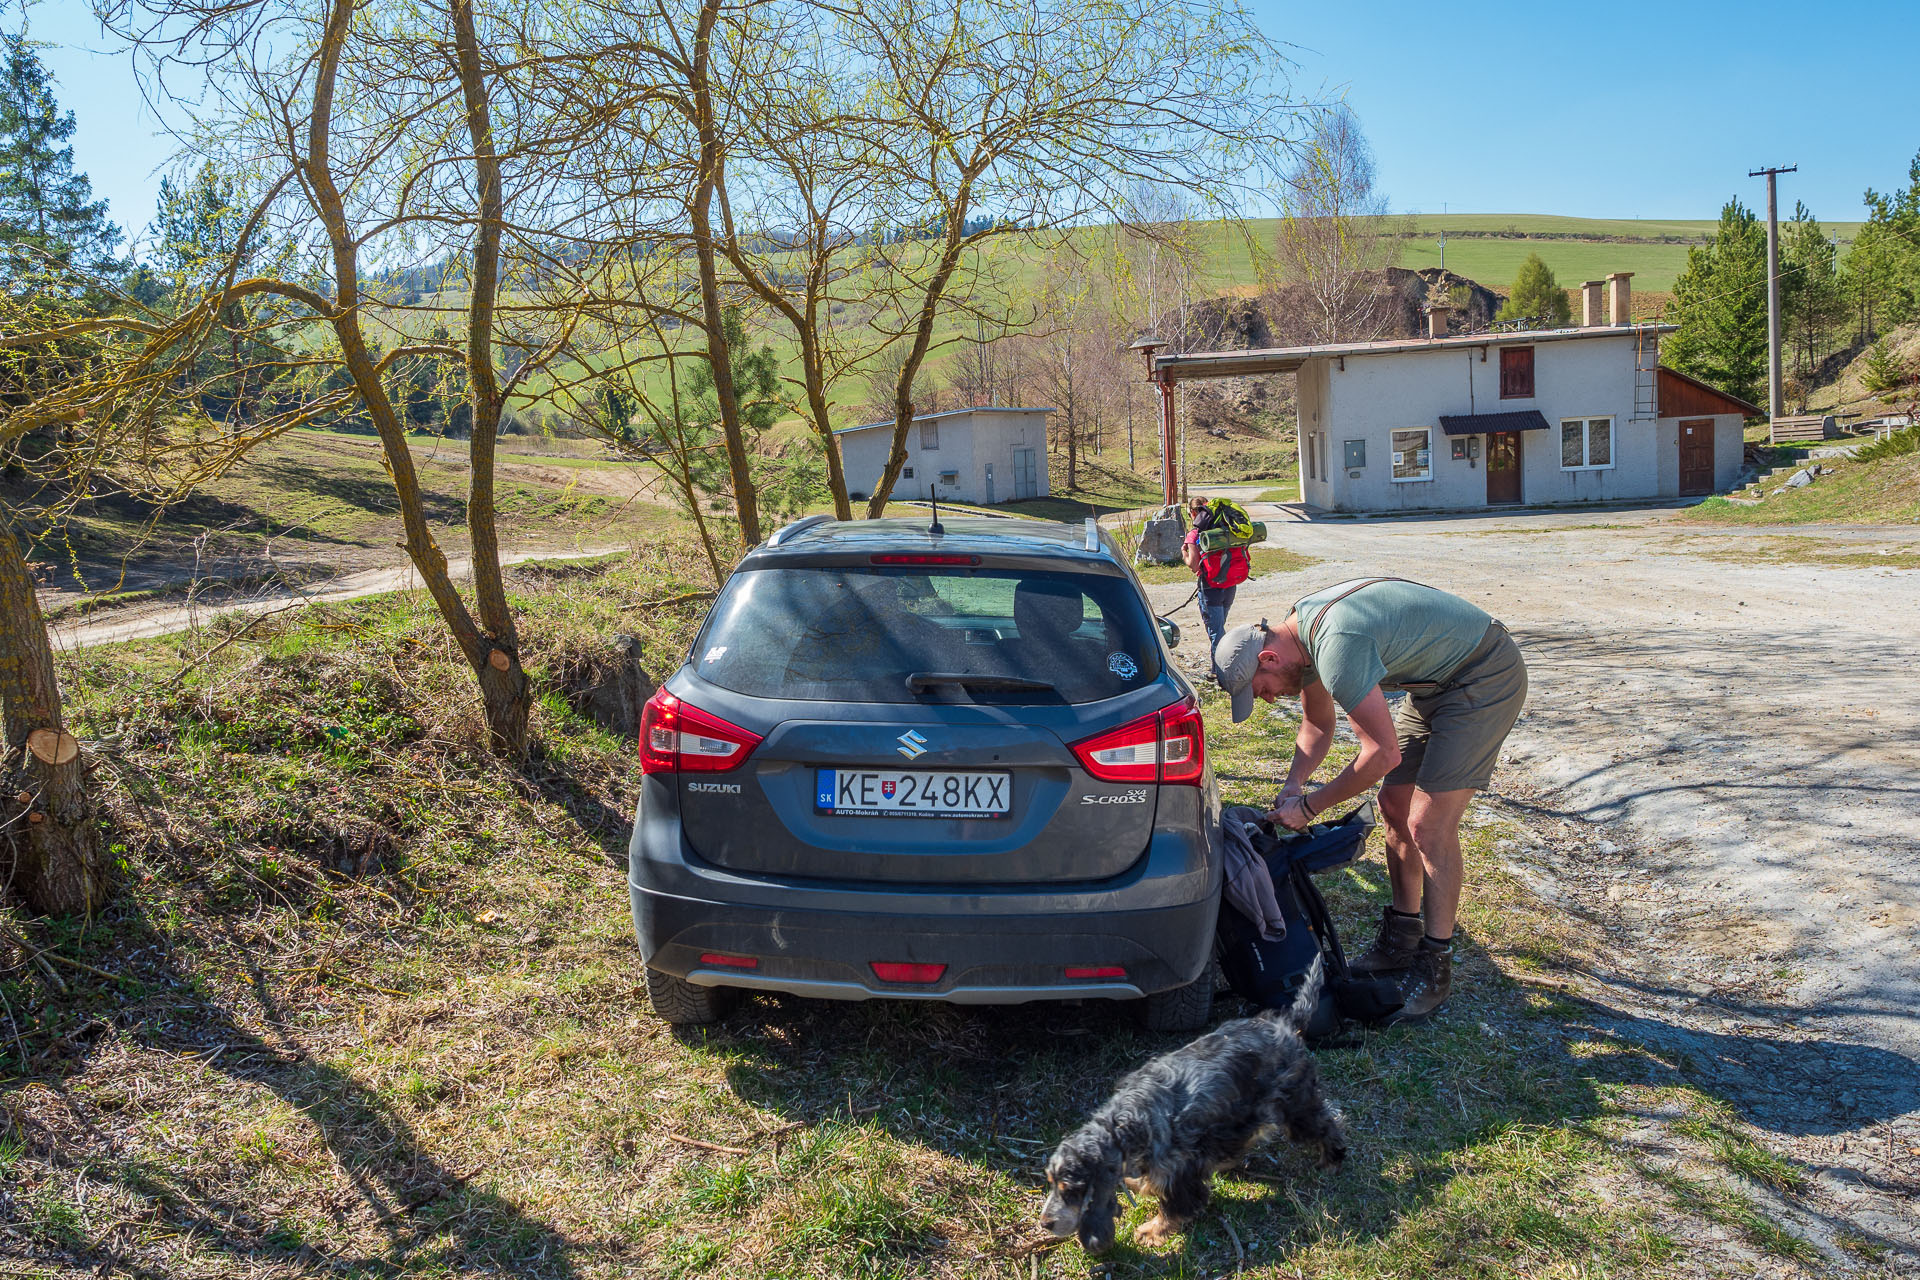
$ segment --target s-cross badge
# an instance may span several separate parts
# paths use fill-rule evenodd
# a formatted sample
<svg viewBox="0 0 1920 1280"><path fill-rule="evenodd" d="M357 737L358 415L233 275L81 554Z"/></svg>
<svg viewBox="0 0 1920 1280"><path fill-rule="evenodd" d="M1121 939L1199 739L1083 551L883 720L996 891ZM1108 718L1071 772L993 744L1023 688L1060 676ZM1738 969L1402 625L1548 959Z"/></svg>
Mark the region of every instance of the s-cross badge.
<svg viewBox="0 0 1920 1280"><path fill-rule="evenodd" d="M927 752L927 740L916 731L909 730L897 739L903 745L896 749L901 755L909 760L914 760Z"/></svg>

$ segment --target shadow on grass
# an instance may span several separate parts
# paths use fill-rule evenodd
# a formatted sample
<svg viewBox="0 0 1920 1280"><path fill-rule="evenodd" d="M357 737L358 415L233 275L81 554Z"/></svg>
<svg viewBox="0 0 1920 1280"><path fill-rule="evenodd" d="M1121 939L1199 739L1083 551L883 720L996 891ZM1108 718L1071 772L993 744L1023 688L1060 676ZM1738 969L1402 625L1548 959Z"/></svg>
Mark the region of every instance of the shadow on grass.
<svg viewBox="0 0 1920 1280"><path fill-rule="evenodd" d="M170 1280L176 1260L141 1242L143 1235L190 1239L204 1264L208 1254L250 1270L376 1277L483 1271L566 1280L575 1274L571 1243L560 1231L468 1181L479 1169L456 1169L426 1153L405 1117L343 1069L316 1056L299 1024L274 1002L268 977L250 957L243 962L259 1007L260 1030L246 1025L235 1008L209 997L160 929L123 899L93 926L93 952L124 978L118 989L105 983L45 1007L26 1064L12 1056L0 1081L0 1139L10 1136L72 1185L82 1175L93 1193L137 1208L95 1237L79 1229L68 1210L30 1237L11 1227L0 1238L0 1256L23 1253L35 1264L59 1260L94 1272ZM224 1161L205 1168L155 1158L151 1148L129 1157L113 1103L102 1104L97 1054L174 1056L179 1074L160 1085L182 1086L187 1073L219 1073L226 1083L189 1086L212 1097L232 1097L235 1089L269 1094L308 1121L347 1186L315 1203L280 1205L237 1198ZM85 1091L69 1085L92 1067L96 1077ZM198 1142L174 1148L209 1158ZM355 1249L339 1242L378 1241ZM226 955L246 955L237 944Z"/></svg>
<svg viewBox="0 0 1920 1280"><path fill-rule="evenodd" d="M1105 1259L1119 1276L1234 1265L1242 1241L1256 1242L1264 1256L1329 1240L1384 1267L1455 1235L1482 1251L1519 1250L1508 1261L1524 1271L1529 1249L1605 1267L1630 1264L1636 1250L1679 1249L1631 1206L1579 1197L1583 1175L1619 1154L1611 1126L1634 1111L1618 1101L1621 1088L1691 1090L1771 1127L1738 1086L1767 1076L1767 1054L1741 1036L1705 1034L1523 987L1504 976L1469 939L1463 943L1454 998L1444 1015L1424 1027L1363 1031L1316 1054L1330 1095L1347 1116L1353 1154L1343 1171L1327 1175L1283 1142L1256 1156L1243 1173L1217 1180L1214 1206L1172 1251L1146 1251L1123 1243ZM887 1000L844 1005L765 995L749 999L719 1027L680 1032L683 1044L724 1061L730 1089L747 1103L802 1128L878 1131L902 1146L940 1152L1008 1183L1006 1234L1032 1233L1046 1155L1103 1100L1121 1075L1184 1039L1139 1030L1127 1005L1094 1003L975 1009ZM1861 1082L1850 1126L1920 1110L1920 1070L1904 1058L1863 1046L1818 1042L1803 1048L1830 1063L1836 1087L1850 1077ZM1796 1209L1876 1248L1897 1252L1902 1244L1796 1200ZM1383 884L1357 875L1335 893L1343 919L1361 919L1362 887L1383 895ZM1225 993L1216 1003L1215 1022L1253 1011ZM1693 1184L1670 1176L1682 1217ZM916 1241L901 1239L898 1254L913 1255Z"/></svg>

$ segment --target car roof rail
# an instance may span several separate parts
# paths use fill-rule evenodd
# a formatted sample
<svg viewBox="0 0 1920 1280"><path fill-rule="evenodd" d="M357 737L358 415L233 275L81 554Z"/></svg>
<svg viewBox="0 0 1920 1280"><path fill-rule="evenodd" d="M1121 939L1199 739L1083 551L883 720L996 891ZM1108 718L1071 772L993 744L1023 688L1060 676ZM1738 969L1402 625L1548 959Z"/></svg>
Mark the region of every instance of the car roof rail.
<svg viewBox="0 0 1920 1280"><path fill-rule="evenodd" d="M1096 517L1089 516L1085 522L1086 537L1085 544L1085 550L1097 552L1101 550L1100 531Z"/></svg>
<svg viewBox="0 0 1920 1280"><path fill-rule="evenodd" d="M834 517L818 513L790 523L777 530L766 542L769 547L779 546L791 538L820 524L831 522Z"/></svg>

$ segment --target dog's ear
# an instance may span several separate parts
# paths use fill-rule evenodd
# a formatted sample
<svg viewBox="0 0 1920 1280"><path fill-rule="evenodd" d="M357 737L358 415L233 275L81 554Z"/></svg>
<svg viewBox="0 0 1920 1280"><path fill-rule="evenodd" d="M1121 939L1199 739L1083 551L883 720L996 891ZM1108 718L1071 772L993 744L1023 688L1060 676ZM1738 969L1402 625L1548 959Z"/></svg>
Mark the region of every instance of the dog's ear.
<svg viewBox="0 0 1920 1280"><path fill-rule="evenodd" d="M1122 1150L1109 1135L1102 1135L1095 1145L1086 1151L1085 1170L1088 1175L1088 1189L1077 1232L1082 1247L1089 1253L1103 1252L1114 1243L1115 1223L1119 1213L1118 1195L1122 1174Z"/></svg>

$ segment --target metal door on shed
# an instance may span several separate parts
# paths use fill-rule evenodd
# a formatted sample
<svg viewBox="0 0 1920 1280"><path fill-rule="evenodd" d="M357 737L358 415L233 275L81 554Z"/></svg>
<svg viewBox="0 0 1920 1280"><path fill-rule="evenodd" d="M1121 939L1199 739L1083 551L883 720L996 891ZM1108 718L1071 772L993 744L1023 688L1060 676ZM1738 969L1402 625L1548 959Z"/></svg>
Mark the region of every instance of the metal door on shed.
<svg viewBox="0 0 1920 1280"><path fill-rule="evenodd" d="M1714 487L1714 422L1710 419L1681 421L1678 428L1679 478L1679 493L1683 496L1711 494Z"/></svg>
<svg viewBox="0 0 1920 1280"><path fill-rule="evenodd" d="M1014 477L1014 501L1038 497L1037 480L1036 450L1030 449L1013 449Z"/></svg>

